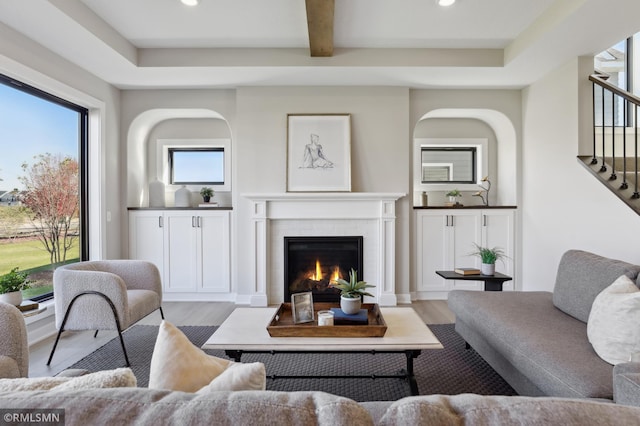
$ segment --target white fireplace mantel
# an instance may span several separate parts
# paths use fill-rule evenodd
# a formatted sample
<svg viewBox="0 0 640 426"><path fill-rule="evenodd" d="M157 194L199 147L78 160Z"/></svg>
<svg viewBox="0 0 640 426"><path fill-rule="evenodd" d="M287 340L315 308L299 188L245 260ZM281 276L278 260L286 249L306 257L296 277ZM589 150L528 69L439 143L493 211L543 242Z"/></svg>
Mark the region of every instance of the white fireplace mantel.
<svg viewBox="0 0 640 426"><path fill-rule="evenodd" d="M269 256L269 251L271 234L269 229L271 221L318 221L319 226L328 223L374 223L376 237L370 252L377 259L372 259L377 266L375 275L367 280L376 283L376 302L383 306L393 306L397 304L395 289L395 231L396 225L395 202L407 194L401 193L351 193L277 193L245 194L241 195L252 202L252 241L255 249L252 261L255 284L250 298L252 306L266 306L270 303L277 303L283 300L268 300L268 286L280 286L281 283L270 282L270 268L277 268L282 259L277 256Z"/></svg>

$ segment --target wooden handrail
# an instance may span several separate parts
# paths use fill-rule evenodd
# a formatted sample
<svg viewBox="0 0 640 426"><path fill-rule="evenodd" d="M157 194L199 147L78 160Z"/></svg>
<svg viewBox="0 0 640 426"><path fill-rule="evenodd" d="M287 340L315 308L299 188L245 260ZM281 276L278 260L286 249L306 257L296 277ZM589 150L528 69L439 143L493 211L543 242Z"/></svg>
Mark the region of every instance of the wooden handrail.
<svg viewBox="0 0 640 426"><path fill-rule="evenodd" d="M640 97L634 95L612 84L605 80L601 74L592 74L589 76L589 80L603 87L630 102L640 106Z"/></svg>

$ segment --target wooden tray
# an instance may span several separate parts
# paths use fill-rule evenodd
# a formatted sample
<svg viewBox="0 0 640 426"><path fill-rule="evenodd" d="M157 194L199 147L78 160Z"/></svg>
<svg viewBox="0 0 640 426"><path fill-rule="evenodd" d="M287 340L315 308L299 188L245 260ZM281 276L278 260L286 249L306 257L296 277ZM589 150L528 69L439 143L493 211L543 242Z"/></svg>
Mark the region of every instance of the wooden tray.
<svg viewBox="0 0 640 426"><path fill-rule="evenodd" d="M272 318L267 327L270 337L343 337L347 338L362 337L382 337L386 333L387 327L379 308L378 304L362 304L362 309L368 309L368 325L348 325L318 326L317 319L317 312L334 308L339 307L339 303L314 303L314 322L294 324L291 309L291 303L282 303Z"/></svg>

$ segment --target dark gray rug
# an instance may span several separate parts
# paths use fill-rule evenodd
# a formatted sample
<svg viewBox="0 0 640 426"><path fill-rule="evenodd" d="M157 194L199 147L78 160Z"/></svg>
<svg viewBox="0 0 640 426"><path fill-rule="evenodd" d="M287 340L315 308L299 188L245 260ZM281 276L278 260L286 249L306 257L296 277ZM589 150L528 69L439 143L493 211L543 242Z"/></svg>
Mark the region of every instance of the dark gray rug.
<svg viewBox="0 0 640 426"><path fill-rule="evenodd" d="M420 394L450 394L471 393L487 395L516 395L515 391L472 349L466 351L463 339L455 332L453 324L428 325L444 346L443 350L426 350L413 362ZM243 362L264 362L268 375L320 375L324 374L343 375L396 374L407 366L405 356L401 354L247 354L242 357ZM303 379L268 379L267 389L282 391L317 390L347 397L357 401L396 400L410 395L409 386L404 380L380 378L370 379ZM150 362L158 330L157 326L136 325L124 333L125 344L133 370L141 387L147 387ZM125 365L119 340L115 338L71 367L97 371L121 367ZM216 328L212 326L185 326L179 327L198 348L209 338ZM215 350L206 353L226 358L223 351Z"/></svg>

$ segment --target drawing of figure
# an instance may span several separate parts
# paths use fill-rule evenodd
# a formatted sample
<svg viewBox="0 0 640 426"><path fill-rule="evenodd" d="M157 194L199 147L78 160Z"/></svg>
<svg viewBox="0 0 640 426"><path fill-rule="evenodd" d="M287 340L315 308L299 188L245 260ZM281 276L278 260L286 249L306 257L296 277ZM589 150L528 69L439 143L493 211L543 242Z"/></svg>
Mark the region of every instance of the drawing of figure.
<svg viewBox="0 0 640 426"><path fill-rule="evenodd" d="M304 158L302 168L332 168L333 164L330 160L325 157L322 146L318 143L319 141L319 135L311 133L310 136L310 143L305 146L304 154Z"/></svg>

